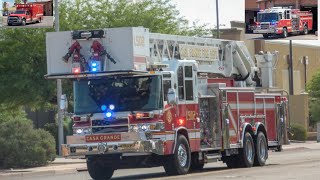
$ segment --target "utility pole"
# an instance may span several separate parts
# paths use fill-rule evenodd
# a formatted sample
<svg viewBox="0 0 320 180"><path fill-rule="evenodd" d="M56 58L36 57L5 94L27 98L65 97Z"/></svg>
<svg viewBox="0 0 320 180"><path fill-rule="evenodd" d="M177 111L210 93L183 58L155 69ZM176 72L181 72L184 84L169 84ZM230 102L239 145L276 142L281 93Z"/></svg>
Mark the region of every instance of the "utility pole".
<svg viewBox="0 0 320 180"><path fill-rule="evenodd" d="M289 69L288 67L289 71L289 94L292 95L294 94L293 78L293 66L292 51L292 40L290 40L289 43L289 63L288 61Z"/></svg>
<svg viewBox="0 0 320 180"><path fill-rule="evenodd" d="M216 16L217 26L216 24L217 28L217 31L216 38L219 39L219 13L218 8L219 10L218 5L218 0L216 0Z"/></svg>
<svg viewBox="0 0 320 180"><path fill-rule="evenodd" d="M65 143L64 142L63 133L63 112L61 107L60 107L62 92L62 83L61 79L57 79L57 101L58 109L57 107L58 113L58 137L59 153L60 157L62 155L61 148L61 144ZM55 17L55 21L54 23L55 27L55 31L58 32L59 30L59 11L58 0L54 0L54 4L55 8L54 7Z"/></svg>

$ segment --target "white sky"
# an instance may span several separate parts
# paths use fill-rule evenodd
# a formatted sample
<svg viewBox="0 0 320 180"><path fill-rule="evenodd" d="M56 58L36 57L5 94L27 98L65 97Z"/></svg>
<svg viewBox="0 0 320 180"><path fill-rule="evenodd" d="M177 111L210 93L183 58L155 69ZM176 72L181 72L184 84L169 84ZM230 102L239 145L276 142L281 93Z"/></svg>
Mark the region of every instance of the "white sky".
<svg viewBox="0 0 320 180"><path fill-rule="evenodd" d="M179 13L191 22L198 20L200 24L208 24L212 28L216 26L216 0L171 0L177 5L177 9L181 12ZM230 21L244 21L244 4L245 0L219 0L219 24L225 24L225 27L221 26L223 28L230 27Z"/></svg>

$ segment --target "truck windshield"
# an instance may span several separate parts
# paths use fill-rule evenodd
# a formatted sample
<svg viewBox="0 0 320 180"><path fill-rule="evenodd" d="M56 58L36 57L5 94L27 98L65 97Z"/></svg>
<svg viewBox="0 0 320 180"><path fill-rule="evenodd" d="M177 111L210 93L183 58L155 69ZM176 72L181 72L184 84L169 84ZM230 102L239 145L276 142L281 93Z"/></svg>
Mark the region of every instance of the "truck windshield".
<svg viewBox="0 0 320 180"><path fill-rule="evenodd" d="M279 16L278 13L258 13L257 17L257 21L260 22L268 22L277 21L279 20Z"/></svg>
<svg viewBox="0 0 320 180"><path fill-rule="evenodd" d="M119 77L115 76L102 79L86 80L74 81L74 114L102 113L101 106L105 105L107 107L112 104L116 108L112 111L144 111L157 110L162 108L163 104L162 93L161 76L154 75L152 76L126 77Z"/></svg>
<svg viewBox="0 0 320 180"><path fill-rule="evenodd" d="M14 14L25 14L25 11L23 10L18 10L13 13Z"/></svg>

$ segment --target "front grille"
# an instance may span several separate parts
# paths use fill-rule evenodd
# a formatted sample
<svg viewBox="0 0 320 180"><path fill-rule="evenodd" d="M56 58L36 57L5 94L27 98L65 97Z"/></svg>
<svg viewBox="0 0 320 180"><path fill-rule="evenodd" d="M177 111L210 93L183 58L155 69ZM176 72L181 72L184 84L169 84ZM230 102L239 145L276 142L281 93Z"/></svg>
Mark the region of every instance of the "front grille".
<svg viewBox="0 0 320 180"><path fill-rule="evenodd" d="M7 18L10 20L18 20L18 17L14 16L11 16Z"/></svg>
<svg viewBox="0 0 320 180"><path fill-rule="evenodd" d="M269 24L261 24L261 29L269 29Z"/></svg>
<svg viewBox="0 0 320 180"><path fill-rule="evenodd" d="M105 133L122 132L128 132L128 119L120 119L108 118L110 119L98 120L92 120L92 133L94 134L101 133Z"/></svg>

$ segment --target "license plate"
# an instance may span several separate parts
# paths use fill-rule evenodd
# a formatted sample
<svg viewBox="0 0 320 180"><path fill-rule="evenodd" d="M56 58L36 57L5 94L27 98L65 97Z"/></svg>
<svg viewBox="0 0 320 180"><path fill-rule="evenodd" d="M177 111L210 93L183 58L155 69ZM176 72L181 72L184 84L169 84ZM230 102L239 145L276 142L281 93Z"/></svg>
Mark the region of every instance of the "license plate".
<svg viewBox="0 0 320 180"><path fill-rule="evenodd" d="M121 139L121 135L119 134L110 134L106 135L90 135L86 136L85 140L87 141L85 142L105 142L116 141L120 141Z"/></svg>

